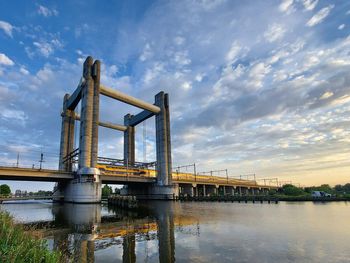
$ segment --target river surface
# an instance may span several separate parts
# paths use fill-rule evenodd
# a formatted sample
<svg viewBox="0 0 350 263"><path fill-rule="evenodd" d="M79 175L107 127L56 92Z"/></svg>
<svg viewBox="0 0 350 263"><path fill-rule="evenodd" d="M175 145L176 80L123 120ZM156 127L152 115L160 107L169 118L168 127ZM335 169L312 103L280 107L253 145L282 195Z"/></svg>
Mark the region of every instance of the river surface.
<svg viewBox="0 0 350 263"><path fill-rule="evenodd" d="M37 223L37 235L48 240L49 247L61 250L76 262L264 262L268 263L293 262L350 262L350 203L346 202L315 203L309 202L282 202L278 204L226 203L205 203L160 201L145 203L136 211L128 211L102 205L53 204L49 202L4 203L0 206L12 214L17 220L25 224Z"/></svg>

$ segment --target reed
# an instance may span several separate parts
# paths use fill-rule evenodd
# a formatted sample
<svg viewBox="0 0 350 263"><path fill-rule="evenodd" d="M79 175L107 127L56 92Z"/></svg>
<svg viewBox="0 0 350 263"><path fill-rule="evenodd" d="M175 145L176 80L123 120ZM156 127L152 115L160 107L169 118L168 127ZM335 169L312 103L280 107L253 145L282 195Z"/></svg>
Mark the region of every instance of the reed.
<svg viewBox="0 0 350 263"><path fill-rule="evenodd" d="M46 240L41 240L31 235L30 231L25 231L21 225L15 223L14 219L8 212L0 210L0 262L8 263L23 262L41 262L39 263L45 262L49 263L62 262L62 256L60 252L56 251L51 251L48 249Z"/></svg>

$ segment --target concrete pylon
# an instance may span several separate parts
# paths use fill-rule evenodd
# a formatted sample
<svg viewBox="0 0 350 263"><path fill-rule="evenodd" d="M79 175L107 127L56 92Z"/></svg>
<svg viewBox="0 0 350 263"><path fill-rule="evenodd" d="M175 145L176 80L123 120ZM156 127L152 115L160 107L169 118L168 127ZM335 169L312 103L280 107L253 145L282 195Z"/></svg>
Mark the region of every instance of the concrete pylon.
<svg viewBox="0 0 350 263"><path fill-rule="evenodd" d="M91 167L96 167L97 163L98 153L98 141L99 121L99 117L100 85L100 61L96 60L93 65L92 67L93 87L93 103L92 124L92 132L91 153Z"/></svg>
<svg viewBox="0 0 350 263"><path fill-rule="evenodd" d="M85 80L85 84L81 92L81 117L80 130L79 153L79 170L86 167L90 167L91 163L91 156L92 134L93 110L94 82L91 74L92 70L93 58L89 56L84 63L83 76Z"/></svg>
<svg viewBox="0 0 350 263"><path fill-rule="evenodd" d="M155 97L155 105L159 107L162 110L155 116L156 122L156 145L157 167L157 184L161 186L166 185L172 185L172 168L171 151L171 147L169 111L169 100L168 95L163 92L159 92Z"/></svg>
<svg viewBox="0 0 350 263"><path fill-rule="evenodd" d="M124 116L124 124L127 128L124 132L124 165L134 165L135 161L135 128L134 126L130 126L130 121L133 116L134 115L128 114Z"/></svg>
<svg viewBox="0 0 350 263"><path fill-rule="evenodd" d="M59 170L66 171L72 171L72 164L71 160L65 160L65 159L74 149L74 130L75 126L74 111L68 110L67 107L67 102L69 98L69 94L65 94L63 102L62 120L61 133L59 164Z"/></svg>

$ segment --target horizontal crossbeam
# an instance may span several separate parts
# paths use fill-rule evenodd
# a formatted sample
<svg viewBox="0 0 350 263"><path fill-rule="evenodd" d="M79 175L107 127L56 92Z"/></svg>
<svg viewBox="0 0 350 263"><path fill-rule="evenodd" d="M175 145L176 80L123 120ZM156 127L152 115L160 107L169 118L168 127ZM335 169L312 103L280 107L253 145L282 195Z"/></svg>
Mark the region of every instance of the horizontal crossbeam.
<svg viewBox="0 0 350 263"><path fill-rule="evenodd" d="M112 129L122 131L126 131L127 127L123 125L115 124L107 122L99 122L99 126L102 126L103 127ZM80 122L80 116L76 114L75 114L74 118L75 120L79 120Z"/></svg>
<svg viewBox="0 0 350 263"><path fill-rule="evenodd" d="M100 94L104 95L111 98L115 99L134 106L147 110L156 114L160 112L160 108L159 107L141 100L133 97L111 88L101 85L100 86Z"/></svg>
<svg viewBox="0 0 350 263"><path fill-rule="evenodd" d="M129 121L129 125L132 126L136 126L138 124L151 117L155 114L154 113L147 110L145 110L132 117Z"/></svg>

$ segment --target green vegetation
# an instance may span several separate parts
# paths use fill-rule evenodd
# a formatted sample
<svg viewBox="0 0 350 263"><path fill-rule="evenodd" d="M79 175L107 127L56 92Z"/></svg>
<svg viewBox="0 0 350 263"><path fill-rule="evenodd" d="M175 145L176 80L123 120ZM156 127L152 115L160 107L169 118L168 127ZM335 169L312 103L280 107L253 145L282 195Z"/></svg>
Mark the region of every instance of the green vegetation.
<svg viewBox="0 0 350 263"><path fill-rule="evenodd" d="M304 188L295 186L291 184L287 184L281 187L278 191L274 190L270 190L269 195L277 197L282 199L301 200L313 200L311 195L313 191L320 191L325 192L332 195L332 199L345 199L350 200L350 183L343 185L337 185L334 187L329 186L331 185L325 184L318 186L306 187Z"/></svg>
<svg viewBox="0 0 350 263"><path fill-rule="evenodd" d="M291 184L285 184L280 191L282 191L282 193L288 196L299 196L306 195L305 191L301 188L299 188Z"/></svg>
<svg viewBox="0 0 350 263"><path fill-rule="evenodd" d="M7 184L4 184L0 185L0 195L9 195L11 194L11 190L9 186Z"/></svg>
<svg viewBox="0 0 350 263"><path fill-rule="evenodd" d="M30 233L24 231L23 226L15 224L13 218L6 212L0 210L0 261L5 263L10 262L12 263L17 262L41 262L62 262L62 255L58 252L52 252L48 250L47 245L45 240L40 240L30 235Z"/></svg>
<svg viewBox="0 0 350 263"><path fill-rule="evenodd" d="M105 185L102 187L102 197L107 197L113 193L113 190L111 186Z"/></svg>

